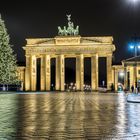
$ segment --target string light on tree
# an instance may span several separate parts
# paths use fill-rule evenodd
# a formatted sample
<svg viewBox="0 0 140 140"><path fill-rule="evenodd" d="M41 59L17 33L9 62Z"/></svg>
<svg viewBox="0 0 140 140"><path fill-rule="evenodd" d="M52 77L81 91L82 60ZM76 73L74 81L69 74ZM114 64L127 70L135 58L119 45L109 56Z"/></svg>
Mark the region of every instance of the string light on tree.
<svg viewBox="0 0 140 140"><path fill-rule="evenodd" d="M16 56L15 56L12 48L9 42L10 40L10 38L7 32L7 30L5 26L4 22L1 17L1 14L0 17L0 84L2 85L17 84L19 83L18 78L16 72L17 68L16 61Z"/></svg>

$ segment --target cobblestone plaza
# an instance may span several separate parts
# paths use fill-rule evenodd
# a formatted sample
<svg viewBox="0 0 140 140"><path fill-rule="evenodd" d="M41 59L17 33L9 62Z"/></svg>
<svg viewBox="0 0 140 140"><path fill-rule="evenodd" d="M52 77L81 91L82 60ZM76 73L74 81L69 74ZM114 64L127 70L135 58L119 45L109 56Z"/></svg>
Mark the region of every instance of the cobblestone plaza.
<svg viewBox="0 0 140 140"><path fill-rule="evenodd" d="M54 140L56 139L61 140L65 139L84 140L96 140L100 139L127 140L140 139L140 104L128 103L126 101L126 95L122 93L91 93L93 92L85 93L81 92L72 93L68 92L54 93L42 93L34 94L33 92L30 94L0 94L0 140Z"/></svg>

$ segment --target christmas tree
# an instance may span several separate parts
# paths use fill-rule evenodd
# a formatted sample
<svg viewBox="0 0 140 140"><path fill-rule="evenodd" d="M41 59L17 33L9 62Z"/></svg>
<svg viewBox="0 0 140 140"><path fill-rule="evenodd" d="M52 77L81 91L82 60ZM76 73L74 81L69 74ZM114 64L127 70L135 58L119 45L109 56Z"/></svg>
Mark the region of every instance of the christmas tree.
<svg viewBox="0 0 140 140"><path fill-rule="evenodd" d="M2 19L0 14L0 84L2 85L6 85L17 84L19 83L16 71L17 71L16 59L16 55L15 57L12 47L9 42L10 40L8 33L3 20Z"/></svg>

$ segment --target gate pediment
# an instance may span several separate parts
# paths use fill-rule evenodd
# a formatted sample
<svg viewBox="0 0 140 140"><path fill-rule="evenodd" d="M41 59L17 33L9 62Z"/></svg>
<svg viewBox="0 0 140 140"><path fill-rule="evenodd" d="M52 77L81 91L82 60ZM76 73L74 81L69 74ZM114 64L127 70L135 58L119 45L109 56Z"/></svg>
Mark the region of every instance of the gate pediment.
<svg viewBox="0 0 140 140"><path fill-rule="evenodd" d="M57 36L59 37L55 37L55 44L58 45L76 45L80 44L80 41L81 37L80 36L66 37L64 37L60 36L62 37Z"/></svg>

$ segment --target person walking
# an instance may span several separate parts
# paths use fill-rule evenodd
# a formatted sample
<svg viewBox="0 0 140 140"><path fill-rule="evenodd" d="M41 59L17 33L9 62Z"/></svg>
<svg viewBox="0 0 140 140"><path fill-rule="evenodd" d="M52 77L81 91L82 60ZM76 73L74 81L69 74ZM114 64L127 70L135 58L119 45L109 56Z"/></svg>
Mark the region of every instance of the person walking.
<svg viewBox="0 0 140 140"><path fill-rule="evenodd" d="M132 94L134 91L134 86L132 84L131 88Z"/></svg>

